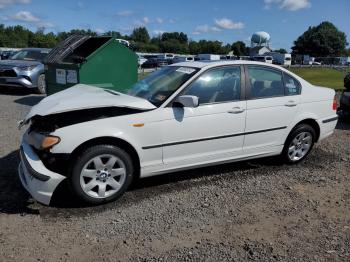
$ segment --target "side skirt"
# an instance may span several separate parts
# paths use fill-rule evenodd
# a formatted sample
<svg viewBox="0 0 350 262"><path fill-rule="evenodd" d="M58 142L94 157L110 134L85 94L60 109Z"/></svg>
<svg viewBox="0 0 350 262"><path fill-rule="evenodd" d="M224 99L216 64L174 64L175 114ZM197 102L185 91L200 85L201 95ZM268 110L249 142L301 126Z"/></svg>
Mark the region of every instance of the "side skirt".
<svg viewBox="0 0 350 262"><path fill-rule="evenodd" d="M201 162L184 165L181 165L181 163L177 163L177 165L161 165L146 167L141 168L141 178L154 176L169 173L181 171L198 168L218 165L235 162L243 161L247 160L279 155L283 149L283 145L279 145L281 146L276 146L267 148L259 153L254 155L250 154L243 155L233 158L229 158L218 160L214 160L205 162Z"/></svg>

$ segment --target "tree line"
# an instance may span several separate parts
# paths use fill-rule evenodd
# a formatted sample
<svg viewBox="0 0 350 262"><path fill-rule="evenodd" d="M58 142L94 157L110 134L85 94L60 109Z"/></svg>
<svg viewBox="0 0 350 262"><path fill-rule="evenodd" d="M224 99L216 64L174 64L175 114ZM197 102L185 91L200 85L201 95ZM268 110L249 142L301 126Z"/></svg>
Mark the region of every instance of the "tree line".
<svg viewBox="0 0 350 262"><path fill-rule="evenodd" d="M151 37L148 31L145 27L140 27L134 29L130 35L123 35L119 32L113 31L106 32L104 35L112 36L130 41L133 49L140 52L153 52L191 54L207 53L216 54L227 54L232 51L234 55L245 56L249 56L249 48L243 41L237 41L231 44L224 44L219 41L202 40L196 41L189 39L185 33L181 32L168 32ZM296 40L292 49L294 55L299 54L306 54L317 57L322 56L326 57L331 56L350 55L350 49L346 49L347 45L346 37L345 33L341 32L331 22L324 22L317 26L311 27ZM96 36L98 34L91 30L74 29L67 32L63 32L53 33L54 32L45 33L44 28L38 29L35 33L22 26L6 26L0 23L0 47L15 47L19 48L28 47L36 47L51 48L57 45L61 41L73 34L79 34ZM277 51L283 53L288 52L284 49L278 49Z"/></svg>
<svg viewBox="0 0 350 262"><path fill-rule="evenodd" d="M190 54L208 53L217 54L226 54L233 50L236 55L249 55L249 49L244 42L238 41L231 45L229 44L224 45L221 41L212 41L204 40L196 41L190 40L186 34L182 32L163 33L151 38L145 26L134 29L130 35L123 35L119 32L113 31L108 31L102 35L105 35L123 39L130 41L133 49L140 52L160 52ZM43 28L33 32L26 28L20 25L14 26L5 26L0 23L0 47L13 47L17 48L32 47L51 48L57 45L58 43L71 35L77 34L97 36L97 33L91 30L75 29L65 32L60 32L56 34L52 32L46 33Z"/></svg>

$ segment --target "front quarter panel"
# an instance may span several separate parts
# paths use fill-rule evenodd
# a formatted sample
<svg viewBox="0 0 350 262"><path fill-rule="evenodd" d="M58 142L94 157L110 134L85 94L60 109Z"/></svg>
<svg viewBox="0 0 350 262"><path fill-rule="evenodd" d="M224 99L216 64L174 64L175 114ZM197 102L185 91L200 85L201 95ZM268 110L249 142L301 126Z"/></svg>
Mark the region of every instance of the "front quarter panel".
<svg viewBox="0 0 350 262"><path fill-rule="evenodd" d="M162 163L162 152L161 148L157 148L148 150L146 155L142 149L142 146L153 144L160 144L159 139L161 139L160 116L160 112L159 109L142 113L130 115L114 117L96 120L77 124L58 129L52 134L61 138L61 142L51 149L51 153L61 153L70 154L83 143L96 138L109 137L119 138L130 144L137 152L141 162L141 166L157 165Z"/></svg>

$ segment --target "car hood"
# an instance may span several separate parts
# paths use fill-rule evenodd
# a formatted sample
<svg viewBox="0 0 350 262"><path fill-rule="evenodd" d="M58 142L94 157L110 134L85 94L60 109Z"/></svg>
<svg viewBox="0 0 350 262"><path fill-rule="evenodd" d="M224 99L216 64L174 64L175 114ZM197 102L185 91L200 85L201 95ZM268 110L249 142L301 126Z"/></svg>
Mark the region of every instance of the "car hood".
<svg viewBox="0 0 350 262"><path fill-rule="evenodd" d="M33 116L37 115L41 116L72 111L95 108L112 107L123 107L144 110L151 110L157 108L151 103L144 99L120 93L115 91L82 84L78 84L70 88L47 97L42 100L32 108L24 120L26 124Z"/></svg>
<svg viewBox="0 0 350 262"><path fill-rule="evenodd" d="M38 65L42 63L38 61L24 60L0 60L0 67L4 66L5 67L25 67L27 66Z"/></svg>

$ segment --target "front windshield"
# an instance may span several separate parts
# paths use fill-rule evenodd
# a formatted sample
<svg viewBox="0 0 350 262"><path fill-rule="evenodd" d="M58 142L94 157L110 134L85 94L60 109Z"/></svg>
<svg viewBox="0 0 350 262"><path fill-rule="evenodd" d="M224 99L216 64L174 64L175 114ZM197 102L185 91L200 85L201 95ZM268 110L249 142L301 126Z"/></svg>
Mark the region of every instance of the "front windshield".
<svg viewBox="0 0 350 262"><path fill-rule="evenodd" d="M170 66L169 67L165 67L160 70L156 71L148 76L142 80L133 85L126 93L130 95L146 99L153 104L158 107L168 98L180 87L196 73L200 69L190 67Z"/></svg>
<svg viewBox="0 0 350 262"><path fill-rule="evenodd" d="M22 50L15 54L9 59L14 60L22 60L37 61L41 61L47 56L48 52L49 51L39 50Z"/></svg>

